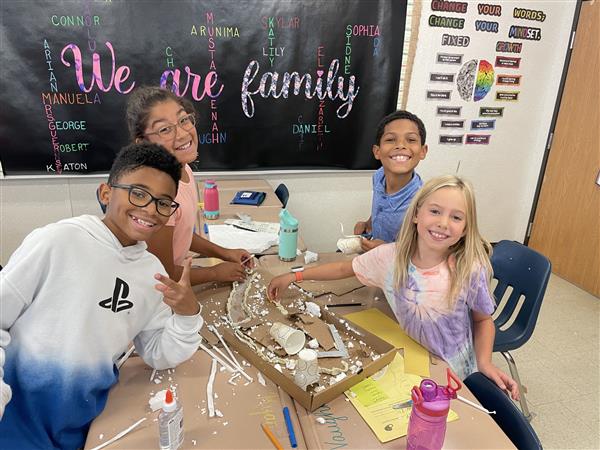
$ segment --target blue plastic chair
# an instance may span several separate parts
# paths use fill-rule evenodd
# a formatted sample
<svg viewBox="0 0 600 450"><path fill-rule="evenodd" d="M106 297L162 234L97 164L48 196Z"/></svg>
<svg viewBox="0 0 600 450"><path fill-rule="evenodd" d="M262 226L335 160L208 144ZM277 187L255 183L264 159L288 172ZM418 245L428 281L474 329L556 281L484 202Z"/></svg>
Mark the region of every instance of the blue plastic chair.
<svg viewBox="0 0 600 450"><path fill-rule="evenodd" d="M545 256L515 241L503 240L495 245L491 259L494 275L498 282L494 290L496 301L500 302L509 287L513 289L505 303L499 303L495 316L494 322L496 329L496 333L493 351L502 353L507 362L512 376L518 384L521 395L520 403L523 413L527 419L531 420L531 415L528 409L524 391L515 362L509 351L520 347L527 342L533 333L541 305L551 272L551 263ZM518 309L520 296L524 297L521 308Z"/></svg>
<svg viewBox="0 0 600 450"><path fill-rule="evenodd" d="M284 209L286 207L289 197L289 192L287 187L284 183L280 183L282 184L279 184L275 191L275 193L278 198L282 204Z"/></svg>
<svg viewBox="0 0 600 450"><path fill-rule="evenodd" d="M513 402L495 383L479 372L475 372L467 377L464 381L464 383L477 399L483 407L491 411L496 411L496 414L490 414L491 418L496 422L506 435L518 449L542 449L542 445L536 433L529 422Z"/></svg>

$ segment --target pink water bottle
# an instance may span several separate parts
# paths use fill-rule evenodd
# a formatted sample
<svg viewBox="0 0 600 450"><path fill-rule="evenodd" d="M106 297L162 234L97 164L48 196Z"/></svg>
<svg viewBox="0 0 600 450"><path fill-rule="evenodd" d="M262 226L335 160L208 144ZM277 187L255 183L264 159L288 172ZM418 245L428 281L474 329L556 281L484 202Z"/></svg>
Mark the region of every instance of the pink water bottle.
<svg viewBox="0 0 600 450"><path fill-rule="evenodd" d="M214 180L206 180L205 182L203 194L204 204L204 216L210 220L219 218L219 199L218 188Z"/></svg>
<svg viewBox="0 0 600 450"><path fill-rule="evenodd" d="M446 422L450 406L450 400L456 397L456 393L462 386L461 382L451 370L447 369L448 386L439 386L431 379L422 379L420 387L414 386L411 392L413 404L408 426L407 443L407 450L441 450L444 441L446 429ZM456 386L451 386L454 380Z"/></svg>

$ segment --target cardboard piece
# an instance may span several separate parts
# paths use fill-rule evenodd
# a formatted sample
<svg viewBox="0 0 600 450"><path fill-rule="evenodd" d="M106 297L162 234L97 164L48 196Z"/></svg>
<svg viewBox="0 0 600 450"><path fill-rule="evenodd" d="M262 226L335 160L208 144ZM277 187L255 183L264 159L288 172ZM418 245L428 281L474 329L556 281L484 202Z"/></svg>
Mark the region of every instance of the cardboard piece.
<svg viewBox="0 0 600 450"><path fill-rule="evenodd" d="M140 357L130 357L121 369L119 382L111 389L105 409L99 417L94 420L88 434L85 449L90 449L105 442L143 417L148 418L140 426L107 448L112 449L149 449L158 448L158 424L156 420L159 411L151 412L147 402L151 394L172 386L176 387L176 393L184 408L184 440L182 449L210 449L239 448L242 441L244 449L272 449L272 445L261 429L261 423L266 423L281 443L289 449L289 441L282 408L290 405L289 399L282 400L278 387L268 379L265 387L257 382L257 370L252 367L245 367L246 372L256 381L249 384L241 377L237 378L234 386L228 382L232 375L226 371L217 371L213 389L218 396L215 400L215 406L224 416L208 418L206 388L211 365L211 358L201 351L169 373L165 370L159 372L162 381L159 385L149 381L152 368L146 365ZM291 414L300 450L306 448L294 407L290 407ZM236 356L241 363L244 358Z"/></svg>
<svg viewBox="0 0 600 450"><path fill-rule="evenodd" d="M259 263L259 267L269 271L275 276L290 272L291 268L295 266L302 265L306 268L331 262L338 262L342 260L352 260L355 255L346 255L339 253L321 253L317 262L305 265L302 259L287 263L280 261L277 255L266 255L260 258ZM321 281L312 281L308 280L296 284L303 290L311 293L314 298L329 294L333 294L337 296L343 295L363 287L356 277L352 277L341 280Z"/></svg>
<svg viewBox="0 0 600 450"><path fill-rule="evenodd" d="M330 330L326 323L319 319L315 317L310 316L313 320L308 323L303 320L303 324L301 326L305 331L305 332L318 341L321 347L326 351L328 351L334 348L334 341Z"/></svg>
<svg viewBox="0 0 600 450"><path fill-rule="evenodd" d="M219 327L219 331L225 338L230 346L235 349L264 374L305 407L312 410L343 393L348 388L381 369L392 360L394 353L393 346L357 327L350 327L346 321L323 309L321 319L310 317L314 324L302 326L312 326L316 323L326 331L333 349L333 338L325 323L331 323L335 325L339 333L345 341L351 340L354 344L347 361L349 366L359 372L355 374L348 370L345 378L335 378L338 374L321 374L320 385L324 387L319 392L311 389L307 393L295 384L293 378L293 369L289 369L280 364L281 372L274 367L274 363L263 359L256 351L238 338L229 326L225 326L219 319L225 315L228 293L223 293L220 295L212 295L210 300L204 304L205 318L208 324L213 319ZM266 286L273 275L266 271L259 270L248 293L247 308L262 319L263 323L269 325L276 321L298 327L297 323L291 318L280 313L272 302L266 300ZM281 304L285 307L291 304L299 308L303 305L304 301L310 299L295 287L291 287L282 297ZM324 369L343 368L342 358L324 358L319 360L319 368ZM328 342L320 328L312 332L328 345ZM369 354L365 356L360 350L360 341L365 342L369 349ZM297 356L286 356L286 359L296 360ZM362 369L356 365L354 361L360 361ZM325 349L320 347L320 351Z"/></svg>

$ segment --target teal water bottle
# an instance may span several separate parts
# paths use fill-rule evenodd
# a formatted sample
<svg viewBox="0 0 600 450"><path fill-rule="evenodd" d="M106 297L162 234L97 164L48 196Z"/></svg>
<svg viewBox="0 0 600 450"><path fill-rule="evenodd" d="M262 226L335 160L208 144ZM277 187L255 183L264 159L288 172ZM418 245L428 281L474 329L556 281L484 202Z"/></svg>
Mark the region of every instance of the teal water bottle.
<svg viewBox="0 0 600 450"><path fill-rule="evenodd" d="M296 258L298 231L298 220L291 215L287 209L282 209L279 215L280 220L279 241L279 248L278 255L280 260L285 261L294 261Z"/></svg>

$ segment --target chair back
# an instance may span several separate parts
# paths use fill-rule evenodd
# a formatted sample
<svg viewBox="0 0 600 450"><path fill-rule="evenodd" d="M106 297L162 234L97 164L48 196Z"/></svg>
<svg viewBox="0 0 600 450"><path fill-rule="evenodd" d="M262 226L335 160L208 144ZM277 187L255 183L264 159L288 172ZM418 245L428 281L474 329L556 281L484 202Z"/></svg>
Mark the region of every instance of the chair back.
<svg viewBox="0 0 600 450"><path fill-rule="evenodd" d="M477 399L483 407L491 411L496 411L496 414L489 415L498 425L512 442L519 449L542 449L542 445L535 431L529 422L513 402L495 383L479 372L475 372L467 377L464 381L464 383Z"/></svg>
<svg viewBox="0 0 600 450"><path fill-rule="evenodd" d="M500 302L509 286L513 289L506 303L498 313L494 321L496 328L496 337L494 345L494 351L508 351L520 347L530 338L535 326L541 305L551 272L551 263L545 256L515 241L504 240L495 245L491 259L494 276L499 282L494 290L495 301ZM502 329L512 318L518 305L520 296L525 297L522 306L513 322L506 329Z"/></svg>
<svg viewBox="0 0 600 450"><path fill-rule="evenodd" d="M284 209L286 207L289 197L289 192L287 187L284 183L280 183L282 184L279 184L275 191L275 193L278 198L282 204Z"/></svg>

